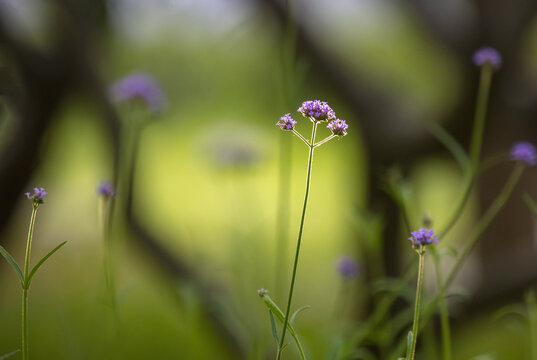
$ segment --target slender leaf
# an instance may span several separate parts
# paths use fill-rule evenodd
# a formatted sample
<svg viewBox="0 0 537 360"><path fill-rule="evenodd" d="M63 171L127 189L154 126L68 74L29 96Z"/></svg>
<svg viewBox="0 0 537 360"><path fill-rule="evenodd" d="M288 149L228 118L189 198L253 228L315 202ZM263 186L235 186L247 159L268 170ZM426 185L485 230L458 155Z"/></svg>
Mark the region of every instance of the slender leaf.
<svg viewBox="0 0 537 360"><path fill-rule="evenodd" d="M14 355L19 352L21 351L18 349L16 350L11 352L0 357L0 360L3 360L8 358Z"/></svg>
<svg viewBox="0 0 537 360"><path fill-rule="evenodd" d="M278 336L275 322L273 314L271 310L269 308L269 315L271 326L272 333L275 340L276 344L279 344L279 340Z"/></svg>
<svg viewBox="0 0 537 360"><path fill-rule="evenodd" d="M410 359L411 358L411 354L410 354L412 346L413 336L413 332L411 331L410 330L407 336L407 348L406 359Z"/></svg>
<svg viewBox="0 0 537 360"><path fill-rule="evenodd" d="M494 321L497 321L502 319L508 316L517 316L524 320L527 320L527 313L525 307L521 304L513 304L502 307L491 315Z"/></svg>
<svg viewBox="0 0 537 360"><path fill-rule="evenodd" d="M470 163L468 156L462 147L444 128L439 125L432 122L428 124L429 132L447 149L458 163L460 167L464 170L469 169Z"/></svg>
<svg viewBox="0 0 537 360"><path fill-rule="evenodd" d="M523 199L526 205L532 214L533 216L537 217L537 205L528 193L526 193L523 195Z"/></svg>
<svg viewBox="0 0 537 360"><path fill-rule="evenodd" d="M22 272L20 268L14 259L5 248L3 248L0 244L0 252L11 266L19 278L21 282L21 284L24 284L24 277Z"/></svg>
<svg viewBox="0 0 537 360"><path fill-rule="evenodd" d="M266 306L281 323L283 324L285 320L285 317L283 313L270 297L268 294L263 294L262 297ZM291 323L289 321L287 324L287 329L289 333L293 338L294 340L302 360L306 359L305 355L303 351L302 346L294 329Z"/></svg>
<svg viewBox="0 0 537 360"><path fill-rule="evenodd" d="M310 308L309 304L296 310L292 315L289 321L289 322L293 326L296 315L302 311Z"/></svg>
<svg viewBox="0 0 537 360"><path fill-rule="evenodd" d="M31 281L33 277L37 271L45 262L50 257L63 246L68 242L66 241L63 242L57 246L46 255L35 265L31 271L27 280L26 287L27 288L29 288Z"/></svg>

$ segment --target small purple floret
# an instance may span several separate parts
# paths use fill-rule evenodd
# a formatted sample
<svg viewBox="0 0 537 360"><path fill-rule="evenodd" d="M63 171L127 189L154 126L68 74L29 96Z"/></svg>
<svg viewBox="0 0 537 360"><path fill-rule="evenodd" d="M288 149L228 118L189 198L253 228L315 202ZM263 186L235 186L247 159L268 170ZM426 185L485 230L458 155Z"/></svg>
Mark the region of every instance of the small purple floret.
<svg viewBox="0 0 537 360"><path fill-rule="evenodd" d="M358 276L360 272L360 268L358 263L351 257L347 256L343 256L338 260L337 265L337 269L340 275L344 279L350 279Z"/></svg>
<svg viewBox="0 0 537 360"><path fill-rule="evenodd" d="M330 122L327 126L332 132L334 135L339 136L343 136L347 135L347 132L348 126L345 121L346 120L335 119Z"/></svg>
<svg viewBox="0 0 537 360"><path fill-rule="evenodd" d="M275 124L278 126L283 130L293 130L297 122L290 116L290 113L288 113L281 117L280 120Z"/></svg>
<svg viewBox="0 0 537 360"><path fill-rule="evenodd" d="M300 112L304 117L310 118L313 121L326 121L335 119L336 117L335 113L327 103L319 100L310 100L303 102L302 106L296 111Z"/></svg>
<svg viewBox="0 0 537 360"><path fill-rule="evenodd" d="M482 66L489 62L495 69L501 68L502 63L502 57L500 53L495 49L491 47L482 47L476 51L473 55L473 61L476 66Z"/></svg>
<svg viewBox="0 0 537 360"><path fill-rule="evenodd" d="M411 232L411 236L409 239L411 242L413 246L424 245L428 245L434 243L438 243L438 238L433 230L424 228L420 228L419 230Z"/></svg>
<svg viewBox="0 0 537 360"><path fill-rule="evenodd" d="M132 73L117 81L110 89L110 97L113 102L120 103L129 101L140 100L145 104L150 112L154 114L159 112L163 109L165 102L165 96L158 82L150 75L143 73Z"/></svg>
<svg viewBox="0 0 537 360"><path fill-rule="evenodd" d="M27 198L31 200L35 203L37 204L41 204L44 202L44 198L47 193L43 187L38 187L40 188L35 187L37 188L34 188L34 192L32 195L30 192L26 192L25 194Z"/></svg>
<svg viewBox="0 0 537 360"><path fill-rule="evenodd" d="M115 189L113 185L109 182L105 181L102 181L99 185L97 189L97 191L98 195L103 196L109 198L111 198L115 196Z"/></svg>
<svg viewBox="0 0 537 360"><path fill-rule="evenodd" d="M511 159L515 161L520 161L525 162L528 166L533 166L537 164L537 152L535 146L529 142L516 142L511 149L510 154Z"/></svg>

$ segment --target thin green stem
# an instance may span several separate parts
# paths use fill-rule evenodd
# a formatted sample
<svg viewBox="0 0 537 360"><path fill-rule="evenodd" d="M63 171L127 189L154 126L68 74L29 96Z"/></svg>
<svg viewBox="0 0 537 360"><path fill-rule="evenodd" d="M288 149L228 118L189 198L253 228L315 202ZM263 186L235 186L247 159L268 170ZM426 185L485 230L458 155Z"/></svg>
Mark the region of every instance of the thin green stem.
<svg viewBox="0 0 537 360"><path fill-rule="evenodd" d="M297 130L293 129L292 130L293 134L294 134L298 137L309 147L311 147L311 143L302 136Z"/></svg>
<svg viewBox="0 0 537 360"><path fill-rule="evenodd" d="M24 288L23 290L22 313L22 360L26 360L29 358L28 353L28 289Z"/></svg>
<svg viewBox="0 0 537 360"><path fill-rule="evenodd" d="M491 64L486 64L481 68L480 81L474 120L474 125L470 148L470 159L472 168L476 169L479 162L479 159L482 143L485 121L491 81L493 72L493 68Z"/></svg>
<svg viewBox="0 0 537 360"><path fill-rule="evenodd" d="M442 297L449 286L450 286L459 270L469 254L472 251L480 237L506 203L519 180L524 171L525 167L524 163L518 162L513 170L504 187L498 196L487 210L482 218L479 222L467 241L461 254L454 265L442 287L441 292Z"/></svg>
<svg viewBox="0 0 537 360"><path fill-rule="evenodd" d="M525 164L518 162L515 166L502 190L487 210L474 229L470 234L467 241L464 244L464 248L458 257L456 262L449 273L446 279L441 286L436 297L428 303L424 310L422 323L426 324L434 312L435 307L439 304L440 299L444 297L447 290L452 283L459 271L462 265L475 246L482 234L505 205L510 196L523 173L525 168Z"/></svg>
<svg viewBox="0 0 537 360"><path fill-rule="evenodd" d="M420 310L421 294L423 282L424 264L424 256L425 250L422 244L417 251L419 258L418 269L418 273L415 304L412 334L412 342L410 352L410 359L406 360L414 360L415 353L418 335L419 325L419 316Z"/></svg>
<svg viewBox="0 0 537 360"><path fill-rule="evenodd" d="M309 153L304 200L300 224L295 255L290 287L282 333L276 359L280 360L282 351L284 346L285 338L290 311L295 281L302 236L310 188L314 148L313 146L310 146ZM310 143L312 144L315 142L315 138L317 127L317 122L313 122L312 134Z"/></svg>
<svg viewBox="0 0 537 360"><path fill-rule="evenodd" d="M335 137L337 136L333 134L331 135L317 143L312 146L315 148L329 141Z"/></svg>
<svg viewBox="0 0 537 360"><path fill-rule="evenodd" d="M27 241L25 258L24 273L23 300L22 298L22 356L23 360L27 360L29 358L28 349L28 291L29 286L28 282L31 248L37 210L39 205L34 203L29 227Z"/></svg>

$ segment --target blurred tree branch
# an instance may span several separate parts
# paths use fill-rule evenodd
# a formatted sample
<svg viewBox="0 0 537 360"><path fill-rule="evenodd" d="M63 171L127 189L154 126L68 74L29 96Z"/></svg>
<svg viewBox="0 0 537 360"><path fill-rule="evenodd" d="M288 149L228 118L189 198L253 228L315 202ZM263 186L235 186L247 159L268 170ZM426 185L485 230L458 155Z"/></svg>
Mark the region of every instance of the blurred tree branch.
<svg viewBox="0 0 537 360"><path fill-rule="evenodd" d="M0 18L0 45L5 51L12 67L20 80L18 83L7 68L0 71L0 94L8 98L14 109L16 121L15 132L3 149L0 159L0 190L0 231L5 228L16 205L40 161L40 153L46 138L46 133L63 100L68 97L70 91L76 89L89 97L101 113L114 150L114 167L119 168L120 128L117 115L106 96L107 90L100 80L95 67L93 52L97 32L105 25L104 1L94 1L58 0L52 4L55 6L56 36L49 52L40 51L14 36L4 21ZM235 358L243 358L243 349L235 334L226 326L219 308L223 295L214 284L209 284L203 280L177 256L173 256L149 232L139 221L132 209L132 191L128 196L128 206L125 210L128 226L147 254L154 259L156 264L173 278L189 284L195 291L203 305L203 309L219 334L226 340L229 349Z"/></svg>

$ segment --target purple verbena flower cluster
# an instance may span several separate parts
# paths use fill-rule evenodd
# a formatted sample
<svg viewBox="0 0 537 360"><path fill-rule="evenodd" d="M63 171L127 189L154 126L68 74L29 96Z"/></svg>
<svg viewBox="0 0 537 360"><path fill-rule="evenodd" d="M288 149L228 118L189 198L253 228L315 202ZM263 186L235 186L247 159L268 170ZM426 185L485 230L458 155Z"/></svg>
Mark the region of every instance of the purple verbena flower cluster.
<svg viewBox="0 0 537 360"><path fill-rule="evenodd" d="M327 126L332 132L334 136L343 136L347 135L346 129L347 131L348 127L348 126L345 121L346 120L336 119L330 122Z"/></svg>
<svg viewBox="0 0 537 360"><path fill-rule="evenodd" d="M335 113L327 103L319 100L309 100L302 103L302 106L297 111L301 113L305 117L316 123L331 120L327 126L335 136L343 136L347 135L347 130L349 126L347 125L345 120L337 119ZM294 130L297 121L294 120L289 113L281 117L279 121L275 124L283 130Z"/></svg>
<svg viewBox="0 0 537 360"><path fill-rule="evenodd" d="M500 53L495 49L491 47L482 47L476 51L473 55L473 61L476 66L482 66L488 63L492 65L496 69L500 68L502 64L502 57Z"/></svg>
<svg viewBox="0 0 537 360"><path fill-rule="evenodd" d="M335 119L336 117L335 113L327 103L319 100L310 100L303 102L302 106L296 111L300 112L305 117L309 118L313 121L317 122L322 121L326 121Z"/></svg>
<svg viewBox="0 0 537 360"><path fill-rule="evenodd" d="M411 242L413 246L424 245L428 245L434 243L438 243L438 238L433 230L424 228L420 228L419 230L411 232L411 236L409 239Z"/></svg>
<svg viewBox="0 0 537 360"><path fill-rule="evenodd" d="M34 192L32 195L29 191L25 193L26 197L30 200L35 204L40 204L44 203L44 198L47 193L43 187L38 187L40 188L35 187L37 188L34 188Z"/></svg>
<svg viewBox="0 0 537 360"><path fill-rule="evenodd" d="M150 112L154 114L158 113L163 109L165 102L165 96L158 82L151 76L147 74L138 72L126 76L115 83L110 89L110 97L113 102L120 103L131 101L142 101Z"/></svg>
<svg viewBox="0 0 537 360"><path fill-rule="evenodd" d="M107 198L111 198L115 196L115 190L114 185L107 181L102 181L99 185L97 189L98 196L99 195Z"/></svg>
<svg viewBox="0 0 537 360"><path fill-rule="evenodd" d="M517 161L521 161L525 163L530 166L533 166L537 164L537 152L535 146L529 142L516 142L512 147L510 152L510 156L512 160Z"/></svg>
<svg viewBox="0 0 537 360"><path fill-rule="evenodd" d="M283 130L293 130L297 122L290 116L290 113L288 113L283 116L280 119L276 124L277 125Z"/></svg>
<svg viewBox="0 0 537 360"><path fill-rule="evenodd" d="M347 256L343 256L338 260L337 265L337 269L340 276L344 279L350 279L358 276L360 272L360 268L358 263L351 257Z"/></svg>

